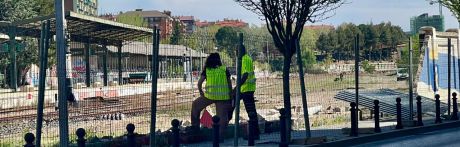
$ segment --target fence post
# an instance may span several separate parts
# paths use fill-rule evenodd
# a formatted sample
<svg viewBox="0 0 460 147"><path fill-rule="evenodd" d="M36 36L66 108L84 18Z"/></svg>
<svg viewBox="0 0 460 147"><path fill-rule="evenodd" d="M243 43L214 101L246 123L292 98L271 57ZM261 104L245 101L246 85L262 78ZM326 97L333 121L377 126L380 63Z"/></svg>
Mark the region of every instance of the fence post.
<svg viewBox="0 0 460 147"><path fill-rule="evenodd" d="M454 92L452 95L453 96L452 100L453 110L451 116L451 120L459 120L458 115L458 110L457 97L457 93Z"/></svg>
<svg viewBox="0 0 460 147"><path fill-rule="evenodd" d="M179 147L180 145L179 127L179 122L180 124L179 120L175 119L173 121L172 119L171 125L172 125L173 141L172 146L175 147Z"/></svg>
<svg viewBox="0 0 460 147"><path fill-rule="evenodd" d="M374 100L374 119L375 123L374 132L378 133L382 131L381 130L379 122L379 102L378 100Z"/></svg>
<svg viewBox="0 0 460 147"><path fill-rule="evenodd" d="M78 147L85 147L86 139L84 138L86 134L85 130L83 128L79 128L78 130L77 128L76 134L78 138L77 137L77 141Z"/></svg>
<svg viewBox="0 0 460 147"><path fill-rule="evenodd" d="M256 129L259 128L254 125L258 125L256 121L254 120L256 119L249 119L248 124L248 146L253 146L255 145L255 141ZM249 118L256 118L257 116L258 115L254 112L251 112L247 115L249 115Z"/></svg>
<svg viewBox="0 0 460 147"><path fill-rule="evenodd" d="M287 137L286 122L286 112L285 108L283 108L279 110L280 116L280 133L281 141L279 145L279 147L287 147L288 145L287 139L286 135Z"/></svg>
<svg viewBox="0 0 460 147"><path fill-rule="evenodd" d="M134 135L135 125L131 123L127 125L126 128L128 133L127 136L127 140L128 146L136 146L135 133Z"/></svg>
<svg viewBox="0 0 460 147"><path fill-rule="evenodd" d="M435 123L442 123L442 121L440 117L440 102L439 98L440 100L440 96L441 95L437 94L435 96L435 101L436 105L435 103L436 107L435 105L436 109L436 116Z"/></svg>
<svg viewBox="0 0 460 147"><path fill-rule="evenodd" d="M33 143L35 139L35 137L33 133L26 133L24 137L24 139L26 142L27 143L23 146L26 147L35 147L35 145Z"/></svg>
<svg viewBox="0 0 460 147"><path fill-rule="evenodd" d="M422 107L421 102L422 104L421 100L421 96L417 96L416 98L417 102L417 126L423 126L422 115Z"/></svg>
<svg viewBox="0 0 460 147"><path fill-rule="evenodd" d="M213 147L219 147L220 137L220 133L219 131L220 127L219 123L220 119L218 116L214 116L213 118L212 116L213 126L212 124L213 128Z"/></svg>
<svg viewBox="0 0 460 147"><path fill-rule="evenodd" d="M401 98L398 97L396 100L397 117L397 122L396 129L401 129L403 128L402 121L401 105Z"/></svg>
<svg viewBox="0 0 460 147"><path fill-rule="evenodd" d="M358 136L357 119L356 107L356 103L355 102L351 102L350 105L351 106L350 110L351 114L350 112L351 118L351 125L350 136Z"/></svg>

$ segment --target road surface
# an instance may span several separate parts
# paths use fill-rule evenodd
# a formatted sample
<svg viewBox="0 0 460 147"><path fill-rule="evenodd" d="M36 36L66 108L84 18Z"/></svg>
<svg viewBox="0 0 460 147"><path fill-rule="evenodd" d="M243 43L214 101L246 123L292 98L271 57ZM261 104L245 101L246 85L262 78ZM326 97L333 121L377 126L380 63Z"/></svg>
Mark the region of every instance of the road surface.
<svg viewBox="0 0 460 147"><path fill-rule="evenodd" d="M356 147L460 147L460 128L455 128L451 129L438 131L419 134L408 136L390 139L369 143L364 144L355 146Z"/></svg>

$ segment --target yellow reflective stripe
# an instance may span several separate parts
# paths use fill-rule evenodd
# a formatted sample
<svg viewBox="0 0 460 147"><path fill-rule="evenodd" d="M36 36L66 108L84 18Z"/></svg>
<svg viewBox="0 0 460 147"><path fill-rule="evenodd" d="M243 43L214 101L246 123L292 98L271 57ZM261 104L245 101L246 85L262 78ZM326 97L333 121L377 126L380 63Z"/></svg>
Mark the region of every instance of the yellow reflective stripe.
<svg viewBox="0 0 460 147"><path fill-rule="evenodd" d="M224 95L229 95L229 92L206 92L206 94L211 95L215 95L219 96Z"/></svg>
<svg viewBox="0 0 460 147"><path fill-rule="evenodd" d="M204 87L207 89L214 88L228 88L228 85L213 85L212 86L208 86Z"/></svg>

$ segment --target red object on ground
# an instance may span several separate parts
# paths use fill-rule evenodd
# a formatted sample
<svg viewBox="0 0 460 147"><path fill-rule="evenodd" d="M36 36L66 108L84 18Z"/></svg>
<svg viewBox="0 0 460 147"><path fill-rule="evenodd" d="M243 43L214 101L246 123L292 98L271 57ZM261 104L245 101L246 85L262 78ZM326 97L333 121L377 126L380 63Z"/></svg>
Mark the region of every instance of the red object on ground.
<svg viewBox="0 0 460 147"><path fill-rule="evenodd" d="M28 99L32 99L32 94L29 93L27 97Z"/></svg>
<svg viewBox="0 0 460 147"><path fill-rule="evenodd" d="M207 128L212 128L212 117L210 113L205 109L202 116L200 120L201 125Z"/></svg>

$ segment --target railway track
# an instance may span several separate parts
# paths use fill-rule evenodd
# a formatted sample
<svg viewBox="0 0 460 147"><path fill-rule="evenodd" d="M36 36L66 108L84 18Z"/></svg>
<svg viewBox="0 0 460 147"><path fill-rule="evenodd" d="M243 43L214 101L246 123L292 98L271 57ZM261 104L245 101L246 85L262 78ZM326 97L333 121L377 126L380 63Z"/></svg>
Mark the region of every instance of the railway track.
<svg viewBox="0 0 460 147"><path fill-rule="evenodd" d="M104 100L98 99L92 99L81 101L80 100L79 107L69 107L69 119L74 119L92 117L98 117L109 114L121 113L126 115L140 113L146 113L150 112L150 94L140 94L142 95L126 96L114 98L105 98ZM20 120L31 120L36 119L36 107L23 107L19 108L2 109L0 112L0 122L12 122ZM164 101L158 105L157 108L164 108L193 101L193 98L188 100L183 98L192 97L198 93L188 91L183 94L181 94L185 92L168 92L174 94L168 94L164 92L161 92L158 97L158 101ZM54 105L48 104L44 110L44 120L54 121L58 119L58 112L54 110ZM163 102L169 100L169 102Z"/></svg>
<svg viewBox="0 0 460 147"><path fill-rule="evenodd" d="M140 113L150 113L150 94L141 94L137 95L107 98L97 98L87 99L79 102L80 107L69 106L69 119L75 119L89 117L99 117L103 115L118 113L121 113L126 115ZM157 101L157 108L161 109L171 107L182 104L191 103L196 96L198 96L198 91L185 90L175 90L171 91L158 93ZM19 120L31 120L36 119L36 106L29 106L25 107L0 109L0 122L13 122ZM58 119L58 112L54 110L54 103L45 104L44 111L44 119L52 121ZM261 84L259 88L261 89L273 87L273 84Z"/></svg>

